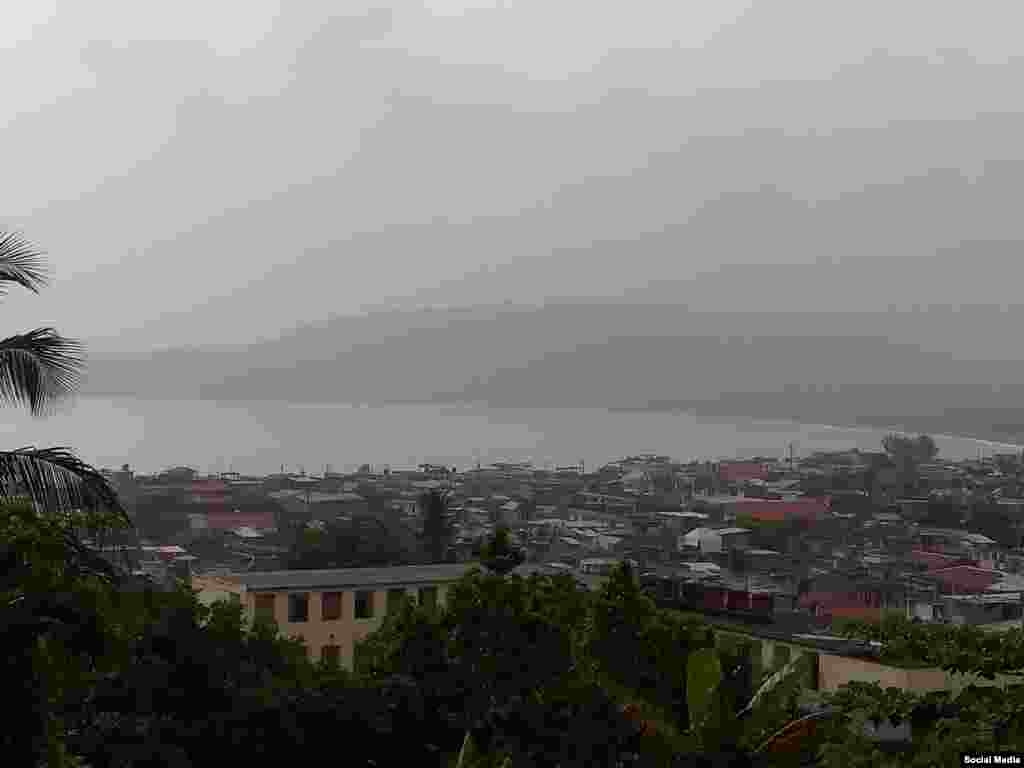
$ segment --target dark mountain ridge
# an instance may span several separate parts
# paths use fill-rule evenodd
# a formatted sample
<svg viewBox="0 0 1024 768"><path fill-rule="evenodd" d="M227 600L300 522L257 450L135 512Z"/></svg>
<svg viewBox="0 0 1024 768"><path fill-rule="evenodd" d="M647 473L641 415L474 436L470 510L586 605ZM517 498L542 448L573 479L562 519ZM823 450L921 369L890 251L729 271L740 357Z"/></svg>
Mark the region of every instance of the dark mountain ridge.
<svg viewBox="0 0 1024 768"><path fill-rule="evenodd" d="M504 306L373 313L363 317L339 317L256 344L162 350L143 360L92 360L85 393L160 398L384 403L389 402L482 401L496 406L685 409L717 415L796 419L809 422L873 425L914 425L909 428L1009 439L1022 431L1016 410L1024 394L1024 365L1012 332L1022 312L978 307L884 314L690 312L685 306L577 302L534 307Z"/></svg>

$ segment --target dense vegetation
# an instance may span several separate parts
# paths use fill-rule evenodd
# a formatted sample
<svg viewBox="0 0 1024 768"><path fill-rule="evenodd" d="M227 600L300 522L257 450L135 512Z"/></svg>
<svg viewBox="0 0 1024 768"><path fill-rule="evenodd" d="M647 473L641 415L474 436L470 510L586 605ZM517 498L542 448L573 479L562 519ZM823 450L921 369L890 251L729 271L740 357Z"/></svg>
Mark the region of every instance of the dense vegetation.
<svg viewBox="0 0 1024 768"><path fill-rule="evenodd" d="M64 517L42 513L26 502L2 507L4 663L7 683L17 704L0 746L17 765L192 765L209 763L220 750L239 762L343 750L356 765L449 765L462 753L464 767L508 758L508 765L671 765L684 756L726 756L739 761L766 729L761 723L738 729L736 714L750 699L751 683L743 649L716 649L715 637L700 623L657 609L624 568L596 595L581 590L571 576L524 578L500 573L504 546L498 539L487 549L496 570L474 570L454 588L445 606L430 608L409 603L359 648L357 669L351 674L308 661L301 643L280 637L272 624L247 624L237 603L202 606L188 587L165 593L127 577L77 544L72 530L124 524L116 518L82 517L69 527ZM779 711L776 727L792 715Z"/></svg>
<svg viewBox="0 0 1024 768"><path fill-rule="evenodd" d="M0 744L11 765L182 766L206 764L220 756L245 762L342 751L352 765L523 766L663 766L685 764L760 764L797 759L761 748L796 716L814 663L813 653L780 669L758 669L744 640L727 641L698 619L656 607L624 566L597 592L582 590L570 575L521 577L505 564L512 547L500 536L485 548L487 568L474 570L455 585L443 607L419 606L410 600L359 647L353 673L310 662L300 642L282 638L272 624L247 623L238 604L223 602L206 608L186 586L167 593L127 577L79 545L73 531L125 524L116 516L93 513L69 517L41 512L29 503L8 503L0 509L0 553L4 565L0 607L5 681L14 706ZM820 764L832 767L953 764L962 749L1024 748L1024 699L1021 688L965 687L961 692L917 695L856 683L820 703L834 709L830 725L802 746L817 750ZM892 618L879 626L848 624L843 632L884 642L883 662L924 664L991 677L1024 669L1024 632L993 634L969 627L927 627ZM896 752L871 740L865 722L910 720L914 739Z"/></svg>
<svg viewBox="0 0 1024 768"><path fill-rule="evenodd" d="M847 768L862 766L915 766L958 765L960 754L1024 749L1024 678L1015 677L1024 674L1024 629L1016 628L998 633L970 626L924 625L893 615L877 625L845 621L837 627L845 635L883 642L882 661L890 664L938 668L954 675L961 684L958 690L940 691L919 695L893 688L853 683L830 699L840 714L835 720L824 751L826 765ZM866 739L864 724L887 721L897 724L909 721L913 740L894 755Z"/></svg>

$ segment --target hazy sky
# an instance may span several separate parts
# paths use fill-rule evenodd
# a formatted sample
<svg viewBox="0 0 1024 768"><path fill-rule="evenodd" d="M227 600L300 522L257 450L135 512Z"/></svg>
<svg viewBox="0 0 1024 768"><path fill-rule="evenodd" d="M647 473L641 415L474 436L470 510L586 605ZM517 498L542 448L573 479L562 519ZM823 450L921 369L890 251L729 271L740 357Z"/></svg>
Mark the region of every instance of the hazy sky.
<svg viewBox="0 0 1024 768"><path fill-rule="evenodd" d="M1015 301L1021 278L1024 219L1018 211L1024 168L1021 25L1024 9L1019 0L614 0L359 3L255 0L7 0L0 29L2 187L0 225L19 229L49 252L56 274L53 287L37 298L12 294L4 308L12 331L48 322L106 348L240 340L361 308L388 304L542 301L545 297L623 294L702 302L714 307L875 308L897 303Z"/></svg>

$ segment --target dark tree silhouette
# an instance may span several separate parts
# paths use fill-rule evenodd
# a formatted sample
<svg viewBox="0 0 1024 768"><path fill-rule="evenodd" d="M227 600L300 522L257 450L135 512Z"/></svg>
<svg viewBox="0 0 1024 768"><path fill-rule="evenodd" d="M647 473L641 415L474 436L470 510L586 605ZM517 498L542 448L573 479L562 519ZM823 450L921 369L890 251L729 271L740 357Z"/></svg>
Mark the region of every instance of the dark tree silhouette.
<svg viewBox="0 0 1024 768"><path fill-rule="evenodd" d="M420 500L420 507L423 518L423 529L422 538L424 542L428 559L433 563L439 563L444 561L446 552L454 530L448 520L448 507L449 497L447 493L436 490L432 490L422 496Z"/></svg>
<svg viewBox="0 0 1024 768"><path fill-rule="evenodd" d="M509 573L525 561L525 557L522 551L513 545L508 527L500 526L496 530L495 535L481 547L480 554L481 564L488 570L501 576Z"/></svg>

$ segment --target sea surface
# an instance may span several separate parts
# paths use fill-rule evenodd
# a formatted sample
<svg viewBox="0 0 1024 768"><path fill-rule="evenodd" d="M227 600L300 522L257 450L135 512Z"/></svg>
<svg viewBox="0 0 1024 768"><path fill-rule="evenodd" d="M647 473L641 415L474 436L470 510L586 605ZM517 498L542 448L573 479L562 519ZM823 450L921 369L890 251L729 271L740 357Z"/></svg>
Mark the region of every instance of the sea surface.
<svg viewBox="0 0 1024 768"><path fill-rule="evenodd" d="M205 472L235 471L244 474L267 474L284 470L320 473L329 464L333 472L352 470L363 464L401 469L427 462L465 468L497 461L531 461L538 467L584 463L588 469L636 453L664 453L680 460L788 455L790 443L797 457L818 450L852 449L878 450L886 430L799 424L791 422L699 417L690 413L619 412L590 408L497 408L479 404L434 404L378 405L184 401L89 397L66 403L58 413L39 420L18 409L6 408L0 421L0 442L6 448L67 446L94 466L115 468L127 463L138 472L154 472L181 464ZM934 435L942 456L953 460L1017 449L1013 446L960 437Z"/></svg>

